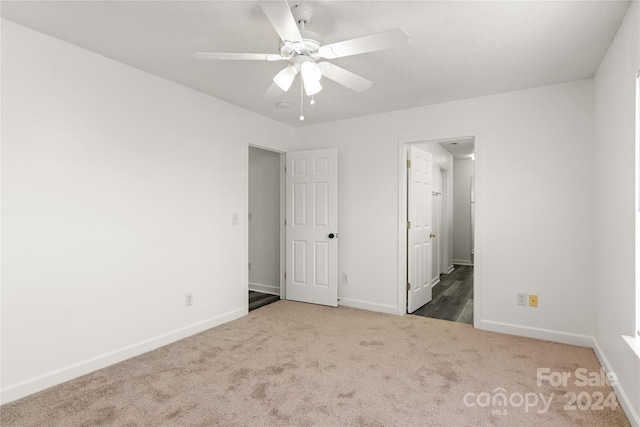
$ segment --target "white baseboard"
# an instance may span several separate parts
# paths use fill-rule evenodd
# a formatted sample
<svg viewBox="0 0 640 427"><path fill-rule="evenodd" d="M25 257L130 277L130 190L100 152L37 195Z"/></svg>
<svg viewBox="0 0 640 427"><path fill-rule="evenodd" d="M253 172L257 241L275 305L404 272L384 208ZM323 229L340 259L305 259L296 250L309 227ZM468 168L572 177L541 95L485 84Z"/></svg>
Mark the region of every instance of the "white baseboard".
<svg viewBox="0 0 640 427"><path fill-rule="evenodd" d="M447 270L446 274L448 274L452 273L455 269L454 265L450 265Z"/></svg>
<svg viewBox="0 0 640 427"><path fill-rule="evenodd" d="M432 279L431 286L432 287L433 287L440 283L441 279L440 281L440 276L438 275L437 277Z"/></svg>
<svg viewBox="0 0 640 427"><path fill-rule="evenodd" d="M618 401L626 414L631 424L636 427L640 427L640 415L635 410L619 381L613 386ZM613 370L597 341L594 336L592 340L592 347L600 363L604 368L606 373L612 372Z"/></svg>
<svg viewBox="0 0 640 427"><path fill-rule="evenodd" d="M269 285L257 283L249 282L248 287L249 291L261 292L262 293L275 295L280 296L280 287L278 286Z"/></svg>
<svg viewBox="0 0 640 427"><path fill-rule="evenodd" d="M222 324L239 318L247 314L247 308L240 308L229 312L165 334L154 337L126 347L79 362L18 383L10 385L0 390L0 403L4 404L27 396L81 376L153 350Z"/></svg>
<svg viewBox="0 0 640 427"><path fill-rule="evenodd" d="M458 260L454 259L453 262L456 265L463 265L468 266L472 266L475 264L470 260Z"/></svg>
<svg viewBox="0 0 640 427"><path fill-rule="evenodd" d="M520 325L484 320L481 319L479 324L474 324L474 327L479 329L508 334L538 339L585 347L592 347L593 343L593 337L586 335L569 333L560 331L537 328Z"/></svg>
<svg viewBox="0 0 640 427"><path fill-rule="evenodd" d="M389 314L398 315L398 307L389 305L375 303L364 301L345 298L340 297L338 303L339 306L344 306L348 307L361 309Z"/></svg>

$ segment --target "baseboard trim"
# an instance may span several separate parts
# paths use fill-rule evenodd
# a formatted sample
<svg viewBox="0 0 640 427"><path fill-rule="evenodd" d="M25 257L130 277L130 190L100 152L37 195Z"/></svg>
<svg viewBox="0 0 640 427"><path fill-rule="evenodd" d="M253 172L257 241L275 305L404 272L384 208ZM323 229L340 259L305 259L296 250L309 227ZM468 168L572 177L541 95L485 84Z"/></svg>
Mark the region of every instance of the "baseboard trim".
<svg viewBox="0 0 640 427"><path fill-rule="evenodd" d="M446 275L447 274L448 274L452 273L455 269L454 265L450 265L448 268Z"/></svg>
<svg viewBox="0 0 640 427"><path fill-rule="evenodd" d="M453 262L456 265L473 266L474 264L472 261L468 260L458 260L454 259Z"/></svg>
<svg viewBox="0 0 640 427"><path fill-rule="evenodd" d="M431 283L431 287L433 287L440 283L441 280L439 275L438 277L434 278Z"/></svg>
<svg viewBox="0 0 640 427"><path fill-rule="evenodd" d="M617 399L631 424L636 427L640 427L640 416L633 407L620 382L612 386L616 394ZM606 373L615 372L612 368L597 340L593 336L592 341L592 347L600 363L604 368Z"/></svg>
<svg viewBox="0 0 640 427"><path fill-rule="evenodd" d="M591 348L593 344L593 337L586 335L569 333L555 330L544 329L493 321L485 320L480 319L479 324L473 326L476 328L489 331L538 339Z"/></svg>
<svg viewBox="0 0 640 427"><path fill-rule="evenodd" d="M68 381L145 353L230 321L237 319L247 314L247 308L240 308L229 312L165 334L160 335L120 349L91 358L6 387L0 390L0 403L5 404Z"/></svg>
<svg viewBox="0 0 640 427"><path fill-rule="evenodd" d="M398 307L389 305L375 303L364 301L345 298L340 297L338 303L339 306L343 306L377 312L396 315L398 314Z"/></svg>
<svg viewBox="0 0 640 427"><path fill-rule="evenodd" d="M280 287L278 286L269 285L257 283L249 282L248 287L249 291L261 292L262 293L280 296Z"/></svg>

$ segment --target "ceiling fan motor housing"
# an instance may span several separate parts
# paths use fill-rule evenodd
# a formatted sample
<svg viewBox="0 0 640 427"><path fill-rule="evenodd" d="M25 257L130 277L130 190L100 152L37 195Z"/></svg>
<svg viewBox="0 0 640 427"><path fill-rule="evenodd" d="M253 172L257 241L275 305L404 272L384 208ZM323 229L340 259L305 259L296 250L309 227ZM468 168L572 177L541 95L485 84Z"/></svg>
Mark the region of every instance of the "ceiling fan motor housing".
<svg viewBox="0 0 640 427"><path fill-rule="evenodd" d="M317 52L322 44L320 35L314 32L305 29L305 25L310 22L313 12L311 6L304 4L297 4L290 8L292 15L299 29L302 39L302 43L298 42L284 41L281 44L279 49L282 56L294 61L296 57L302 55L315 60L320 58Z"/></svg>
<svg viewBox="0 0 640 427"><path fill-rule="evenodd" d="M279 50L282 56L288 58L292 59L296 56L301 55L307 56L314 60L321 58L318 51L322 44L320 35L312 31L306 30L300 30L303 43L301 44L292 43L287 41L281 42Z"/></svg>
<svg viewBox="0 0 640 427"><path fill-rule="evenodd" d="M303 4L298 4L291 7L292 14L295 20L298 24L303 26L310 22L311 18L313 15L313 11L311 6Z"/></svg>

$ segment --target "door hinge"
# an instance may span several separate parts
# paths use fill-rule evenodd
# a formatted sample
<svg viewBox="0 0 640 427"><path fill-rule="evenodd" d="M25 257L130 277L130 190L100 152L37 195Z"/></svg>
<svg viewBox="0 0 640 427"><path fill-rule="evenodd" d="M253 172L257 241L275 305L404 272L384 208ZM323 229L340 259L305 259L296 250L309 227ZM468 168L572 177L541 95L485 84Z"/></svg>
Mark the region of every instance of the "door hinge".
<svg viewBox="0 0 640 427"><path fill-rule="evenodd" d="M284 275L285 281L287 278L287 274L285 271Z"/></svg>
<svg viewBox="0 0 640 427"><path fill-rule="evenodd" d="M287 167L285 165L284 169L285 175L287 171Z"/></svg>
<svg viewBox="0 0 640 427"><path fill-rule="evenodd" d="M284 222L285 227L287 225L287 221L285 217Z"/></svg>
<svg viewBox="0 0 640 427"><path fill-rule="evenodd" d="M407 221L407 229L411 229L411 222L409 221Z"/></svg>
<svg viewBox="0 0 640 427"><path fill-rule="evenodd" d="M407 168L411 168L411 160L407 160Z"/></svg>
<svg viewBox="0 0 640 427"><path fill-rule="evenodd" d="M411 289L411 284L408 282L407 281L406 287L407 291L410 291Z"/></svg>

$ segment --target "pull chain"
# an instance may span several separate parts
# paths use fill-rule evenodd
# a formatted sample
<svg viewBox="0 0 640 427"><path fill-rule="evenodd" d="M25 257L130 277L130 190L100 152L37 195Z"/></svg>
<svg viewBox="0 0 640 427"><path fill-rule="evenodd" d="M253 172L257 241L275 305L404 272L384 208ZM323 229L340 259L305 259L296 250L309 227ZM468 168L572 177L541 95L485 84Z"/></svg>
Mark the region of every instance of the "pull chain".
<svg viewBox="0 0 640 427"><path fill-rule="evenodd" d="M303 107L303 94L303 80L302 76L300 76L301 98L300 109L301 107L301 114L299 118L300 122L304 120Z"/></svg>

